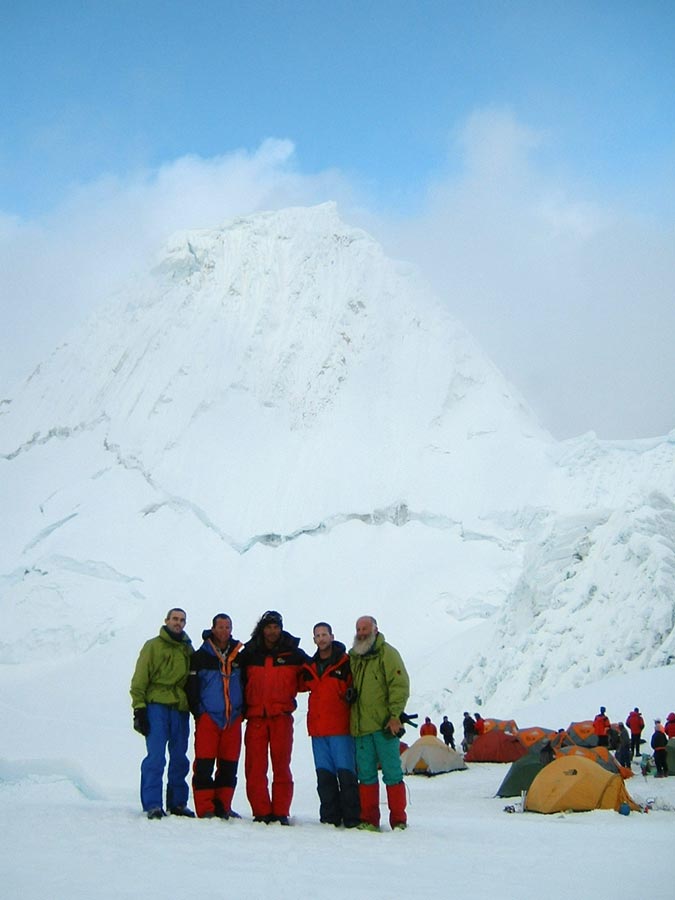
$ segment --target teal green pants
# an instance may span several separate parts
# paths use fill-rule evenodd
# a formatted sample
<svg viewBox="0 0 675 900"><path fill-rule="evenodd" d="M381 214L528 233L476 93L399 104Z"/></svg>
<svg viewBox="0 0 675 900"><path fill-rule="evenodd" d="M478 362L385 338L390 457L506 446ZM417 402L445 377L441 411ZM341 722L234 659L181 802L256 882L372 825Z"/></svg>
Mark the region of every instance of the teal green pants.
<svg viewBox="0 0 675 900"><path fill-rule="evenodd" d="M394 785L403 781L403 774L400 757L400 740L392 735L383 731L379 731L355 738L357 770L359 782L366 785L378 783L378 762L381 767L385 785Z"/></svg>

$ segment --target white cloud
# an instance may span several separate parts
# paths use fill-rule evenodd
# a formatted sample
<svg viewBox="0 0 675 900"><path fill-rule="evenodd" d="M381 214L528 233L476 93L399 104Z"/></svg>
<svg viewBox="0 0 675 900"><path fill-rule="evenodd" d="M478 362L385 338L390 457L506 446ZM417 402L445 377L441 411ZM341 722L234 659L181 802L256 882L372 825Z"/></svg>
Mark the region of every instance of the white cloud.
<svg viewBox="0 0 675 900"><path fill-rule="evenodd" d="M256 152L240 151L210 159L188 156L163 165L158 170L133 173L126 179L103 177L92 183L75 186L64 203L38 221L22 222L13 216L0 214L0 269L3 273L2 348L0 355L0 388L9 389L16 380L24 377L60 340L67 330L138 272L144 269L169 235L180 229L215 227L233 217L263 209L310 204L336 198L348 202L351 189L336 171L307 175L293 170L294 146L289 140L265 140Z"/></svg>
<svg viewBox="0 0 675 900"><path fill-rule="evenodd" d="M617 206L611 210L582 195L577 185L545 170L537 161L536 151L545 145L544 138L523 127L506 111L486 111L472 115L458 141L464 157L461 174L439 180L429 188L422 213L389 229L390 248L416 261L457 317L467 325L507 376L515 382L556 436L566 437L591 429L606 437L626 437L665 433L675 427L675 404L671 399L675 382L675 358L671 350L675 324L675 246L672 241L672 225L635 217Z"/></svg>

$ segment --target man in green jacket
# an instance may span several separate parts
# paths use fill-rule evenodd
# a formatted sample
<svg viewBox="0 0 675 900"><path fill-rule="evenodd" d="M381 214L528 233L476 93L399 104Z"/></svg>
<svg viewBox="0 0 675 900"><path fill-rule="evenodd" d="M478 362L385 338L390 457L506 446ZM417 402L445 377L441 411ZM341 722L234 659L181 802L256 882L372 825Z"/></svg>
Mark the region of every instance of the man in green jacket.
<svg viewBox="0 0 675 900"><path fill-rule="evenodd" d="M398 650L387 643L379 631L374 616L362 616L357 620L354 644L349 652L355 696L351 709L350 727L356 743L356 755L361 809L362 829L380 830L378 763L382 770L389 810L389 820L392 830L402 830L407 827L406 794L400 757L401 717L409 697L409 678Z"/></svg>
<svg viewBox="0 0 675 900"><path fill-rule="evenodd" d="M174 815L194 817L194 813L187 807L189 792L186 778L189 770L187 751L189 732L189 710L185 687L188 677L193 647L185 630L186 612L178 607L169 610L158 636L147 641L141 649L131 683L130 690L134 714L133 727L146 738L147 754L141 765L141 784L140 788L142 807L149 819L161 819L166 814L162 805L162 787L167 745L169 753L166 800L167 810Z"/></svg>

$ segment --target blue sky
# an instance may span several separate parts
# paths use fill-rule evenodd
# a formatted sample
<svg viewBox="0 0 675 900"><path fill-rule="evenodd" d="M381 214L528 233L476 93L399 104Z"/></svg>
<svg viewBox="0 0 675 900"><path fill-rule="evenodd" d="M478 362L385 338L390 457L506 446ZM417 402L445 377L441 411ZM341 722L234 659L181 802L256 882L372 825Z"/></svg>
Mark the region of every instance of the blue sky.
<svg viewBox="0 0 675 900"><path fill-rule="evenodd" d="M3 301L6 342L0 385L6 384L58 340L52 330L81 316L114 285L114 275L139 264L140 248L162 243L162 215L168 228L200 227L263 207L336 198L345 219L366 226L393 252L417 262L505 373L520 388L552 432L564 437L591 429L609 438L664 433L675 427L674 370L663 329L674 331L675 87L675 7L669 2L383 2L112 2L27 2L0 9L0 261L10 264L7 302ZM80 254L101 255L91 236L97 229L121 258L96 281ZM21 275L36 244L64 285L54 293L46 274ZM479 291L470 276L477 268L489 270ZM129 228L129 218L141 207L144 222ZM585 318L588 328L570 326L569 316ZM472 223L471 236L457 227L460 220ZM627 282L644 287L628 296ZM620 375L626 400L615 390Z"/></svg>

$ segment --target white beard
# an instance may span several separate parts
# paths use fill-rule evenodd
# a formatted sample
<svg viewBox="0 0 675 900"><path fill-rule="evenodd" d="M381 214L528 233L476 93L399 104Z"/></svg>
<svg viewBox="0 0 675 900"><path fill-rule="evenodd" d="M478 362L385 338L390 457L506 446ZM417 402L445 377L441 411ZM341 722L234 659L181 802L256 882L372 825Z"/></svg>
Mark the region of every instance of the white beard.
<svg viewBox="0 0 675 900"><path fill-rule="evenodd" d="M358 655L365 655L371 650L375 642L377 634L374 633L363 639L355 638L353 643L352 650Z"/></svg>

